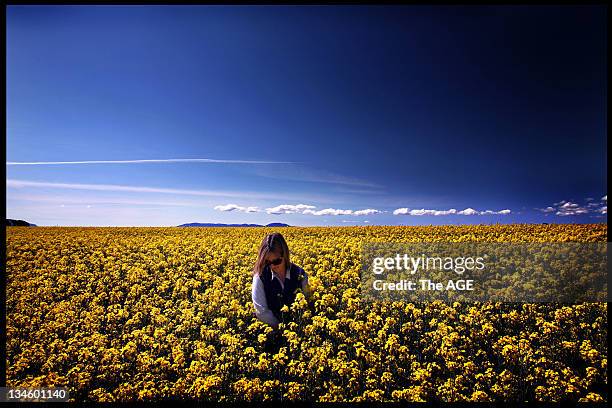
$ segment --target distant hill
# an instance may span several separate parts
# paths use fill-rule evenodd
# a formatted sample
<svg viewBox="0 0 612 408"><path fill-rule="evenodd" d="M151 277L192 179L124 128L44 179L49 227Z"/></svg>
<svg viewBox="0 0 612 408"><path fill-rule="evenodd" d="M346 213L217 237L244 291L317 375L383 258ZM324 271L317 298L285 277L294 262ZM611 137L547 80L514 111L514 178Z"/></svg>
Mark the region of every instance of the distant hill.
<svg viewBox="0 0 612 408"><path fill-rule="evenodd" d="M5 226L31 226L33 227L37 225L33 224L27 222L23 220L20 220L6 219Z"/></svg>
<svg viewBox="0 0 612 408"><path fill-rule="evenodd" d="M188 223L177 226L180 227L263 227L265 225L255 224L234 224L212 223ZM289 227L290 225L282 223L269 223L264 227Z"/></svg>

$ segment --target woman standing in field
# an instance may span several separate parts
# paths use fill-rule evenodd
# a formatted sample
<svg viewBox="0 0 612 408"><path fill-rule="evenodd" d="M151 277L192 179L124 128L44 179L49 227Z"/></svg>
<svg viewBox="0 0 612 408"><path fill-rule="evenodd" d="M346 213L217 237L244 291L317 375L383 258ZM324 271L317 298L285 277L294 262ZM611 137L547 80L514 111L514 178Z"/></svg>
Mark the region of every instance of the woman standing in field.
<svg viewBox="0 0 612 408"><path fill-rule="evenodd" d="M283 321L281 310L284 305L291 306L295 299L298 290L300 289L307 295L308 281L306 273L302 268L290 262L290 253L284 237L279 233L273 233L266 236L260 246L257 260L253 269L252 298L257 318L277 329L279 323Z"/></svg>

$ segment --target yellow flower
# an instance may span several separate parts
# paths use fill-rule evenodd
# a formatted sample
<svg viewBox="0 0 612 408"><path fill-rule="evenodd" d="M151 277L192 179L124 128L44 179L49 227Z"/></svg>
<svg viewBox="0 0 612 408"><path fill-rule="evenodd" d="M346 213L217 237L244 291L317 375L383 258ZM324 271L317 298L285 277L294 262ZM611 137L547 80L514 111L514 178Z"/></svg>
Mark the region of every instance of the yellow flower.
<svg viewBox="0 0 612 408"><path fill-rule="evenodd" d="M191 399L234 402L279 400L336 401L515 401L527 395L538 401L606 401L607 394L599 392L607 373L607 302L585 302L568 305L548 303L522 303L443 301L414 303L401 300L370 301L362 297L363 261L361 251L365 242L487 242L542 243L561 242L606 243L607 224L514 225L500 225L349 227L291 227L281 229L291 250L291 261L305 269L310 281L305 294L298 290L293 305L281 309L296 318L274 329L254 316L251 295L252 273L262 235L274 229L222 228L6 228L7 323L6 328L7 385L20 388L67 384L72 398L105 401L155 400L174 396ZM508 272L490 279L509 287L507 296L516 297L515 288L547 295L557 281L536 268L525 272L513 270L513 259L500 258ZM563 266L545 250L542 255L553 268ZM582 270L579 265L567 264L569 270Z"/></svg>

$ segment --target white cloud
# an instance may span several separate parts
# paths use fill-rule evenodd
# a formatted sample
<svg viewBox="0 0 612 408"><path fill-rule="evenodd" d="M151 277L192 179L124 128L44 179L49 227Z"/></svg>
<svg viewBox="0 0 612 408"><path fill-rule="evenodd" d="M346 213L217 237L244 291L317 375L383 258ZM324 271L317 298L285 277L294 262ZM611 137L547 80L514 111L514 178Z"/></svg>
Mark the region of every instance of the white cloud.
<svg viewBox="0 0 612 408"><path fill-rule="evenodd" d="M471 208L467 208L463 210L458 212L458 214L463 215L475 215L479 213L479 212Z"/></svg>
<svg viewBox="0 0 612 408"><path fill-rule="evenodd" d="M439 216L440 215L449 215L456 214L457 212L457 210L453 208L452 208L448 210L435 211L434 214L435 215Z"/></svg>
<svg viewBox="0 0 612 408"><path fill-rule="evenodd" d="M316 206L301 204L294 205L290 204L283 204L278 206L266 209L267 214L287 214L300 213L306 215L324 216L329 215L355 215L353 216L369 215L381 213L381 211L374 209L353 210L349 209L341 209L327 208L319 210L315 210Z"/></svg>
<svg viewBox="0 0 612 408"><path fill-rule="evenodd" d="M251 206L249 207L245 207L234 204L228 204L224 205L218 205L213 208L216 210L222 211L224 212L228 212L235 211L248 213L257 212L259 211L258 207Z"/></svg>
<svg viewBox="0 0 612 408"><path fill-rule="evenodd" d="M503 209L505 210L496 211L490 210L481 211L477 214L482 215L506 215L511 213L511 210L507 209Z"/></svg>
<svg viewBox="0 0 612 408"><path fill-rule="evenodd" d="M585 201L586 205L581 205L572 201L564 200L552 204L554 207L549 206L544 209L538 209L541 211L547 213L555 212L555 215L562 216L573 216L592 213L593 212L603 214L607 214L607 208L604 204L607 200L607 195L602 197L600 203L594 202L592 198L586 198Z"/></svg>
<svg viewBox="0 0 612 408"><path fill-rule="evenodd" d="M579 207L578 204L570 202L565 202L564 204L560 206L560 208L565 209L575 208Z"/></svg>
<svg viewBox="0 0 612 408"><path fill-rule="evenodd" d="M510 214L512 210L506 209L498 211L487 210L483 211L478 211L471 208L467 208L461 211L457 211L456 209L452 208L448 210L419 209L399 208L393 211L393 215L401 215L422 216L427 215L431 216L458 215L493 215L497 214L502 215Z"/></svg>
<svg viewBox="0 0 612 408"><path fill-rule="evenodd" d="M290 204L284 204L274 207L266 208L266 212L269 214L285 214L302 213L306 210L316 208L315 206L303 204L292 205Z"/></svg>
<svg viewBox="0 0 612 408"><path fill-rule="evenodd" d="M305 210L304 209L303 214L316 215L318 216L323 215L352 215L354 211L349 209L345 210L341 209L325 208L327 209L318 210L316 211L311 209Z"/></svg>
<svg viewBox="0 0 612 408"><path fill-rule="evenodd" d="M419 209L412 209L414 210L410 210L409 214L415 216L428 215L433 213L433 210Z"/></svg>
<svg viewBox="0 0 612 408"><path fill-rule="evenodd" d="M563 216L567 216L585 214L589 212L587 209L581 208L576 208L578 209L561 210L557 211L555 215Z"/></svg>
<svg viewBox="0 0 612 408"><path fill-rule="evenodd" d="M430 215L437 216L443 215L456 214L457 210L456 209L444 210L419 209L414 209L407 212L407 214L414 216Z"/></svg>
<svg viewBox="0 0 612 408"><path fill-rule="evenodd" d="M512 211L509 209L505 209L498 211L488 210L477 212L478 215L506 215L511 213Z"/></svg>
<svg viewBox="0 0 612 408"><path fill-rule="evenodd" d="M570 202L566 202L557 208L557 212L554 214L561 216L567 216L585 214L589 212L589 208L582 207L575 203Z"/></svg>
<svg viewBox="0 0 612 408"><path fill-rule="evenodd" d="M381 213L381 211L374 209L365 209L363 210L358 210L353 212L353 215L359 216L361 215L365 215L376 214Z"/></svg>

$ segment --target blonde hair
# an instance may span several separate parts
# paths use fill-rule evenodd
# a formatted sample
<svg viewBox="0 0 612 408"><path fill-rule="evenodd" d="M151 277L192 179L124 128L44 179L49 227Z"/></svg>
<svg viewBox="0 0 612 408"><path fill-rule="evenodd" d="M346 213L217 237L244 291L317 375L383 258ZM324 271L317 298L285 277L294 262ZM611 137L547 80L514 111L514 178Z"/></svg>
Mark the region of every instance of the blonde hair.
<svg viewBox="0 0 612 408"><path fill-rule="evenodd" d="M279 252L284 259L286 268L290 268L290 252L284 237L279 233L271 233L264 238L259 248L258 257L253 269L253 275L259 275L265 267L265 260L267 255L271 252Z"/></svg>

